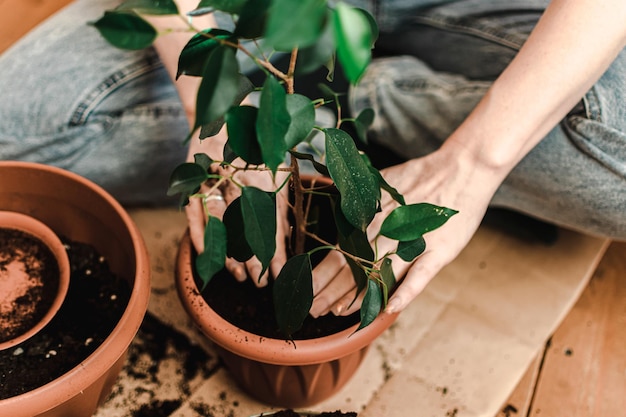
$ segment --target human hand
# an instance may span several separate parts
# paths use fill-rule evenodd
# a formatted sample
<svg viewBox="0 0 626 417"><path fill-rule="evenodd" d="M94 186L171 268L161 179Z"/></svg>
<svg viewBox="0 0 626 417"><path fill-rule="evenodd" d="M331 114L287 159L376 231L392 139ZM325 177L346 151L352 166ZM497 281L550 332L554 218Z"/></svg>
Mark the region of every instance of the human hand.
<svg viewBox="0 0 626 417"><path fill-rule="evenodd" d="M218 168L220 174L233 179L224 181L220 185L207 183L202 185L199 194L206 196L202 198L190 198L189 204L185 208L191 239L195 249L199 253L204 252L204 231L208 215L222 219L227 206L241 195L241 186L253 186L266 191L273 191L286 177L286 173L278 172L273 179L270 171L238 171L233 173L230 168ZM276 251L268 270L259 278L262 268L260 261L255 257L243 263L229 257L225 263L225 268L239 281L243 281L249 276L257 286L267 286L269 274L276 277L287 260L285 238L289 228L287 217L287 203L286 186L276 195L277 217Z"/></svg>
<svg viewBox="0 0 626 417"><path fill-rule="evenodd" d="M279 169L274 176L268 170L236 170L236 166L245 166L244 162L236 159L231 166L222 166L217 163L213 164L211 168L213 173L220 175L224 179L213 182L205 182L197 193L204 198L192 197L185 208L191 240L195 250L199 253L204 252L204 233L208 215L222 219L228 205L241 195L241 187L248 186L253 186L266 191L274 191L284 182L288 174ZM276 277L287 260L285 238L289 230L287 215L288 202L287 187L283 187L276 195L276 214L277 218L276 251L268 269L259 280L262 267L260 261L255 257L243 263L231 258L227 258L225 264L226 269L240 282L250 276L258 287L267 285L269 274ZM188 160L193 161L193 155L202 152L207 154L214 158L221 157L223 147L227 139L225 128L219 134L201 142L197 141L191 143Z"/></svg>
<svg viewBox="0 0 626 417"><path fill-rule="evenodd" d="M386 181L404 195L407 204L426 202L460 211L443 226L425 235L426 251L412 262L406 263L396 256L392 256L394 275L402 281L390 299L385 311L389 313L400 312L418 295L443 267L453 260L468 243L480 224L489 203L503 176L461 154L453 153L446 149L380 171ZM310 312L314 317L332 312L336 315L348 315L360 309L363 291L356 300L356 286L349 267L344 257L337 251L332 251L314 270L313 288L315 297ZM384 219L397 205L385 192L382 199L382 211L378 213L367 231L371 241L375 238ZM377 242L378 253L393 252L397 245L396 241L379 236Z"/></svg>

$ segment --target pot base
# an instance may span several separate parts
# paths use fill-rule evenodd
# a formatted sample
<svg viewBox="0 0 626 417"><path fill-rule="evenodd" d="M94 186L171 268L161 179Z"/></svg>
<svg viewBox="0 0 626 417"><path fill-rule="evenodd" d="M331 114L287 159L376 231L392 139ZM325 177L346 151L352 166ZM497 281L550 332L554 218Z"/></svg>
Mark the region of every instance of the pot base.
<svg viewBox="0 0 626 417"><path fill-rule="evenodd" d="M314 406L335 394L350 380L361 364L367 353L369 345L351 354L331 361L317 364L286 366L263 363L238 356L224 349L219 349L219 354L237 383L247 392L261 402L274 406L292 408L304 408Z"/></svg>

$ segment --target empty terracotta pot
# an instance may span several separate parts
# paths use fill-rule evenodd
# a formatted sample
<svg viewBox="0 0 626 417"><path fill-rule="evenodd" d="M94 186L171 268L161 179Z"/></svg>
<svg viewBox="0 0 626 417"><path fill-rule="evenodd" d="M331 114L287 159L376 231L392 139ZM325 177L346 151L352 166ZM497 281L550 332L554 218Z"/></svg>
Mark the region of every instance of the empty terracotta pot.
<svg viewBox="0 0 626 417"><path fill-rule="evenodd" d="M82 363L51 382L29 392L0 401L0 416L23 417L85 417L93 415L99 405L108 395L125 361L127 349L139 328L147 308L150 289L150 266L145 245L138 229L121 205L97 185L79 176L64 170L39 164L9 161L0 161L0 209L24 213L37 219L49 226L56 234L65 236L71 240L90 244L108 260L111 271L128 281L132 291L128 305L122 317L111 333L99 347Z"/></svg>
<svg viewBox="0 0 626 417"><path fill-rule="evenodd" d="M0 242L0 259L3 263L0 297L0 350L12 347L35 335L55 316L62 304L69 287L70 273L69 259L63 244L57 235L43 223L25 214L9 211L0 211L0 230L4 238ZM8 246L18 241L26 247L12 248Z"/></svg>

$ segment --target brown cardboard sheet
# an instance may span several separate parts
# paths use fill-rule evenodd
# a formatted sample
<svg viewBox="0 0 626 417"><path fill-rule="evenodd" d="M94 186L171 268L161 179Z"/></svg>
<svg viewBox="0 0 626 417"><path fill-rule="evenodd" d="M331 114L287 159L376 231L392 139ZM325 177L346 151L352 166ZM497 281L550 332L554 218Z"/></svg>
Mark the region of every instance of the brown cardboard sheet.
<svg viewBox="0 0 626 417"><path fill-rule="evenodd" d="M549 242L544 237L484 224L458 258L444 269L400 316L396 323L373 344L363 364L351 382L337 395L314 407L312 411L332 410L357 411L361 417L495 417L528 366L578 298L609 242L559 228L555 242ZM272 410L239 390L216 356L210 342L197 332L180 305L173 282L173 266L178 241L186 226L184 214L176 209L142 210L130 211L145 238L151 257L153 275L152 296L146 321L131 348L129 360L110 397L97 413L97 417L171 416L176 417L244 417Z"/></svg>

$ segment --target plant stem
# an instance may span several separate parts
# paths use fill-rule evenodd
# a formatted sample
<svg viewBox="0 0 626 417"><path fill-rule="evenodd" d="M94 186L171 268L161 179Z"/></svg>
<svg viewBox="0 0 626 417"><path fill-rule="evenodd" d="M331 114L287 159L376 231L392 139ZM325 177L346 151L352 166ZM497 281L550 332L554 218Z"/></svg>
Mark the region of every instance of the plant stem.
<svg viewBox="0 0 626 417"><path fill-rule="evenodd" d="M304 210L304 195L299 168L298 158L292 157L290 162L292 173L292 183L294 195L294 199L293 212L295 220L294 254L299 254L304 252L306 235L306 214ZM295 79L294 75L298 52L298 48L294 48L291 52L290 61L287 74L283 79L286 85L287 94L295 94L294 83Z"/></svg>
<svg viewBox="0 0 626 417"><path fill-rule="evenodd" d="M305 232L307 236L321 243L324 247L328 247L333 249L350 258L357 263L366 271L370 271L374 268L376 264L380 262L380 259L375 261L370 261L364 258L359 257L348 252L344 250L339 246L331 243L325 240L313 233Z"/></svg>
<svg viewBox="0 0 626 417"><path fill-rule="evenodd" d="M294 254L299 254L304 252L306 232L306 220L304 212L304 194L300 175L299 166L296 158L292 157L291 159L292 177L292 184L294 195L294 200L293 211L295 222Z"/></svg>
<svg viewBox="0 0 626 417"><path fill-rule="evenodd" d="M297 58L298 53L298 49L294 48L291 52L290 61L286 79L285 80L288 94L294 94L295 91L294 86L295 77L294 77Z"/></svg>
<svg viewBox="0 0 626 417"><path fill-rule="evenodd" d="M289 75L284 73L276 68L267 58L260 59L239 43L234 43L226 39L222 39L210 33L205 32L197 28L183 15L179 15L188 27L188 30L198 33L202 33L206 38L212 39L224 45L240 50L258 64L266 69L277 77L287 82ZM292 84L293 86L293 79Z"/></svg>

